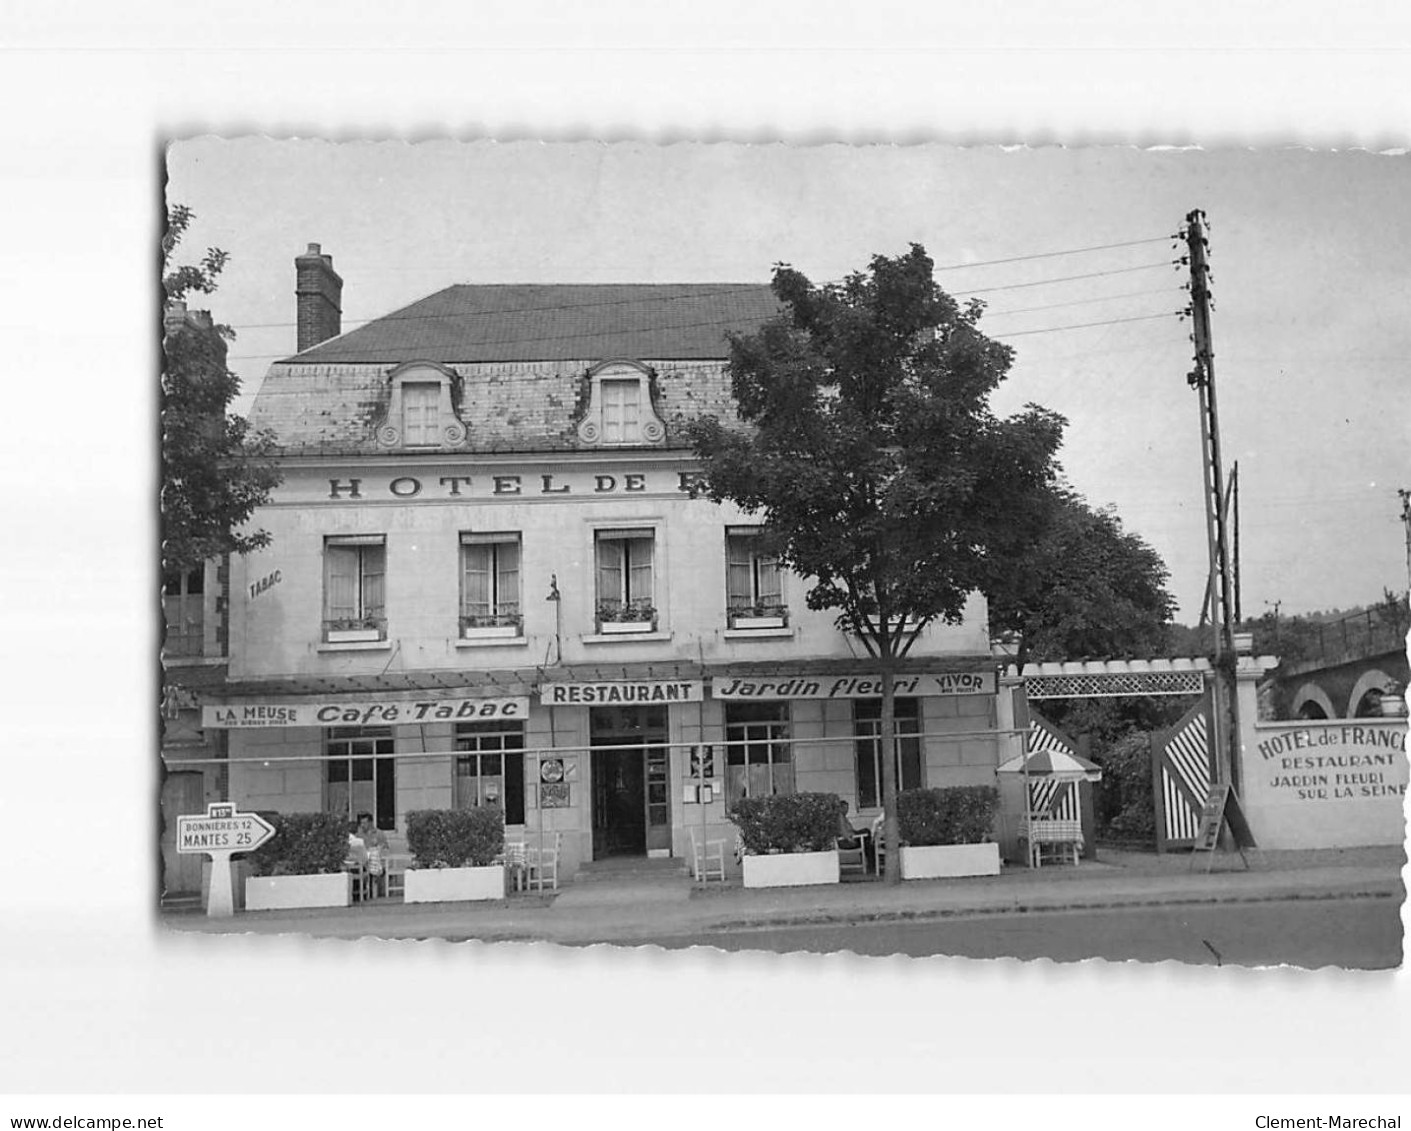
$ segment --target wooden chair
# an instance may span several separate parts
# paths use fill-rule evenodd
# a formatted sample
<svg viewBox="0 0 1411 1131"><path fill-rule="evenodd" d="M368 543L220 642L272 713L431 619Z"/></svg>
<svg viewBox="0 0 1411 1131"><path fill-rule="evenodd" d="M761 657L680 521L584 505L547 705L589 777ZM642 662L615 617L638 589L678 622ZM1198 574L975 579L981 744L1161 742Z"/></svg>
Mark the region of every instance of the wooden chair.
<svg viewBox="0 0 1411 1131"><path fill-rule="evenodd" d="M879 813L874 819L869 830L874 852L874 863L876 874L880 876L885 872L885 840L884 835L885 813Z"/></svg>
<svg viewBox="0 0 1411 1131"><path fill-rule="evenodd" d="M1073 865L1078 865L1084 842L1080 821L1055 819L1037 819L1030 817L1026 829L1030 867L1041 868L1046 854L1063 862L1070 860Z"/></svg>
<svg viewBox="0 0 1411 1131"><path fill-rule="evenodd" d="M527 857L526 846L523 841L506 841L502 852L499 858L508 871L515 891L524 891L527 880Z"/></svg>
<svg viewBox="0 0 1411 1131"><path fill-rule="evenodd" d="M379 889L384 899L388 894L387 858L380 846L374 845L367 849L367 860L365 870L367 892L369 897L377 894Z"/></svg>
<svg viewBox="0 0 1411 1131"><path fill-rule="evenodd" d="M703 830L689 825L688 830L691 846L691 866L693 879L699 882L708 882L712 877L724 881L726 877L725 868L725 839L705 839Z"/></svg>
<svg viewBox="0 0 1411 1131"><path fill-rule="evenodd" d="M858 832L853 838L835 838L835 845L839 858L839 868L841 874L857 873L865 876L868 871L866 848L866 833Z"/></svg>
<svg viewBox="0 0 1411 1131"><path fill-rule="evenodd" d="M555 891L558 885L558 867L561 850L562 832L555 832L550 836L546 836L541 847L537 840L526 841L526 879L531 890L537 885L538 890L542 891L547 880Z"/></svg>

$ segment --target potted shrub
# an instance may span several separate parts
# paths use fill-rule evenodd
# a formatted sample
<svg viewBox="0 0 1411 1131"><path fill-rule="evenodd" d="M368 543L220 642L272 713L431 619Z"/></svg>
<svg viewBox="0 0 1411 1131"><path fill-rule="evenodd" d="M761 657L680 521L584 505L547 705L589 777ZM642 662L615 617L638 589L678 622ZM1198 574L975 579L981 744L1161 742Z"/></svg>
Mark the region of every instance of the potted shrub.
<svg viewBox="0 0 1411 1131"><path fill-rule="evenodd" d="M600 632L604 634L647 632L655 630L657 611L647 600L640 599L624 603L618 600L602 600L597 603L597 617Z"/></svg>
<svg viewBox="0 0 1411 1131"><path fill-rule="evenodd" d="M250 911L287 908L350 906L352 893L351 876L343 869L348 849L346 821L341 815L319 812L261 814L275 827L275 835L246 858L250 873L245 883L245 908Z"/></svg>
<svg viewBox="0 0 1411 1131"><path fill-rule="evenodd" d="M506 894L506 871L504 863L493 863L504 851L504 813L499 807L485 806L480 808L412 811L407 814L407 843L414 860L404 876L404 899L406 903L503 899Z"/></svg>
<svg viewBox="0 0 1411 1131"><path fill-rule="evenodd" d="M935 789L913 789L899 793L897 804L902 879L919 879L1000 874L999 846L991 838L998 801L998 790L992 786L969 786Z"/></svg>
<svg viewBox="0 0 1411 1131"><path fill-rule="evenodd" d="M834 794L797 793L784 795L739 799L729 816L739 829L744 854L742 858L744 887L791 886L840 882L839 862L835 842L838 831L839 800Z"/></svg>
<svg viewBox="0 0 1411 1131"><path fill-rule="evenodd" d="M739 606L730 609L730 628L738 630L784 628L788 625L788 611L786 605L775 603L758 603L753 605Z"/></svg>

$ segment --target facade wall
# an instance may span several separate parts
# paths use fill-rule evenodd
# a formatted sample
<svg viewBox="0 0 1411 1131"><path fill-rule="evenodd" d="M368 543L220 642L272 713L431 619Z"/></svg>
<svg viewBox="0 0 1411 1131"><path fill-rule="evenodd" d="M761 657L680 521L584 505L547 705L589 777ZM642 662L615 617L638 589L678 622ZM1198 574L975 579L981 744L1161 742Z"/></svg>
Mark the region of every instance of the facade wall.
<svg viewBox="0 0 1411 1131"><path fill-rule="evenodd" d="M253 521L273 536L268 549L230 561L228 709L302 703L299 721L229 727L230 797L247 810L320 810L331 803L323 725L312 725L308 704L393 704L457 698L512 699L522 706L525 820L506 827L511 839L561 833L564 874L594 857L595 768L615 765L593 749L593 708L545 702L543 684L688 681L696 694L666 706L668 836L660 852L686 857L692 828L733 841L735 828L726 820L726 702L716 696L717 684L740 672L772 669L774 680L809 672L822 681L877 674L861 643L836 629L834 613L807 610L803 578L783 579L787 626L733 627L727 612L727 528L757 525L759 520L689 494L693 467L689 453L659 447L570 451L569 410L582 367L574 363L460 366L467 451L379 452L374 429L388 405L371 394L385 379L385 366L275 366L278 387L258 401L252 420L277 429L298 455L285 459L285 479ZM923 785L993 784L1001 750L993 731L996 715L985 603L976 596L962 624L928 626L908 656L913 669L987 675L983 693L921 694ZM859 807L853 699L787 696L794 790L838 794L860 828L878 811ZM514 534L519 540L519 635L466 639L460 622L463 535ZM447 720L407 726L403 714L391 721L396 811L379 815L404 835L408 811L456 805L455 725ZM383 539L385 633L377 640L330 639L326 623L328 538ZM598 621L596 539L602 531L652 531L654 629L637 634L610 634ZM684 415L730 410L720 362L665 366L653 379L654 404L671 437ZM692 746L714 747L714 790L704 805L691 785ZM541 761L563 774L543 794L568 804L541 805ZM525 428L539 435L535 455L506 451Z"/></svg>

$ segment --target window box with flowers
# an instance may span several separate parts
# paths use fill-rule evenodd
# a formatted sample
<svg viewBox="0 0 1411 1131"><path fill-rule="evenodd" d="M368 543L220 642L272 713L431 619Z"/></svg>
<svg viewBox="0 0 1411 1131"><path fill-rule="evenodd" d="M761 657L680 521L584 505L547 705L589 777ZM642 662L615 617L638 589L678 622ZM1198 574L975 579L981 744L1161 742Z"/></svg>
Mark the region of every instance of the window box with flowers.
<svg viewBox="0 0 1411 1131"><path fill-rule="evenodd" d="M732 607L729 611L729 628L736 630L767 629L780 629L788 627L788 610L785 604L762 602L751 605L743 605Z"/></svg>
<svg viewBox="0 0 1411 1131"><path fill-rule="evenodd" d="M522 615L517 612L500 612L492 614L462 615L460 619L460 634L462 639L469 640L500 639L512 639L522 636Z"/></svg>
<svg viewBox="0 0 1411 1131"><path fill-rule="evenodd" d="M324 638L327 643L377 642L386 638L386 622L384 618L377 617L332 618L324 622Z"/></svg>
<svg viewBox="0 0 1411 1131"><path fill-rule="evenodd" d="M600 600L597 605L597 626L600 634L616 634L645 633L655 631L657 622L657 610L643 599L626 602L614 600Z"/></svg>

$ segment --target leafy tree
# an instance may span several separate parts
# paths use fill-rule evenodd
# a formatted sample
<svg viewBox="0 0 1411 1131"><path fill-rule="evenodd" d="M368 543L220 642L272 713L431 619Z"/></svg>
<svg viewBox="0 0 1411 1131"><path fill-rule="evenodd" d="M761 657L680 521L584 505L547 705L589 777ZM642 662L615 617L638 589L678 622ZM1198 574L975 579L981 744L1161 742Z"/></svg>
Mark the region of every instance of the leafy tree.
<svg viewBox="0 0 1411 1131"><path fill-rule="evenodd" d="M1027 661L1152 657L1163 653L1176 603L1165 587L1170 574L1160 556L1137 535L1126 532L1113 509L1091 509L1076 493L1062 487L1050 493L1050 510L1044 531L1018 568L996 576L988 592L991 631L1012 633L1019 640L1017 662L1021 669Z"/></svg>
<svg viewBox="0 0 1411 1131"><path fill-rule="evenodd" d="M274 439L269 434L251 432L246 420L227 411L240 389L239 378L226 367L227 341L235 336L229 328L213 324L207 316L191 315L167 320L164 345L166 362L161 382L162 442L161 529L163 570L190 570L204 561L231 552L243 554L269 544L268 532L241 530L256 508L265 502L282 477L272 460ZM229 256L223 250L209 249L198 266L173 266L171 259L193 213L179 204L169 210L167 235L163 239L165 289L170 300L179 300L193 290L210 294Z"/></svg>
<svg viewBox="0 0 1411 1131"><path fill-rule="evenodd" d="M887 881L899 882L893 681L896 669L928 622L959 623L968 594L984 589L1022 553L1041 519L1064 420L1035 405L1004 421L992 414L987 398L1008 373L1013 351L980 332L981 303L961 306L934 283L932 259L915 243L908 253L894 258L874 256L867 271L851 274L840 284L816 285L786 264L775 265L772 286L784 310L754 334L732 337L729 370L740 424L705 416L689 427L702 466L701 489L716 502L731 500L748 513L762 513L764 542L790 570L808 579L807 605L837 611L838 628L856 634L879 668L883 687L881 728Z"/></svg>

